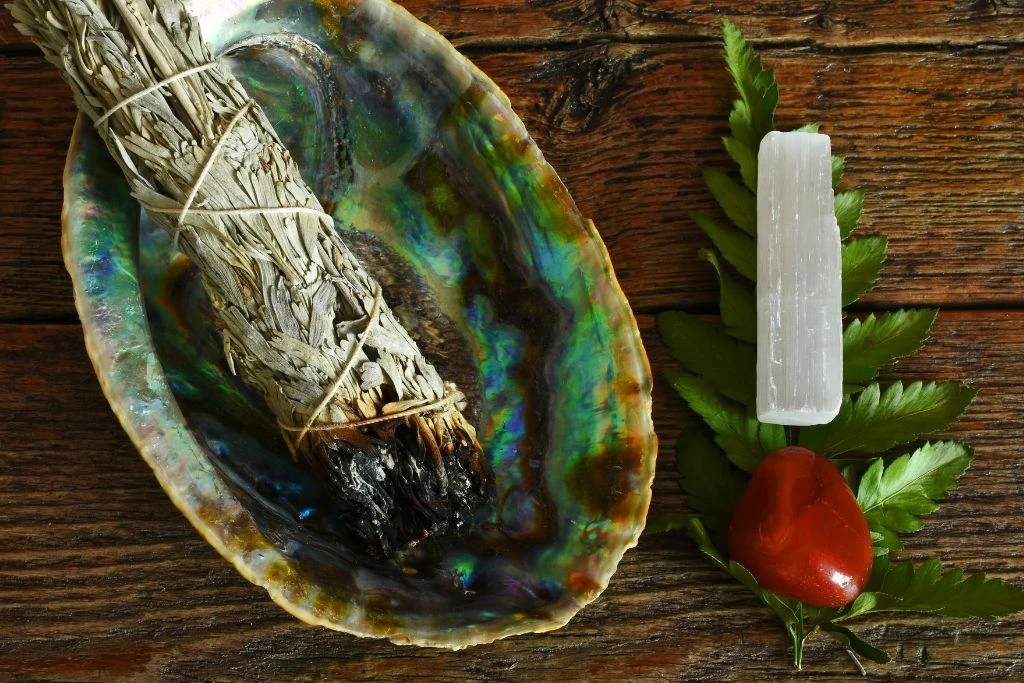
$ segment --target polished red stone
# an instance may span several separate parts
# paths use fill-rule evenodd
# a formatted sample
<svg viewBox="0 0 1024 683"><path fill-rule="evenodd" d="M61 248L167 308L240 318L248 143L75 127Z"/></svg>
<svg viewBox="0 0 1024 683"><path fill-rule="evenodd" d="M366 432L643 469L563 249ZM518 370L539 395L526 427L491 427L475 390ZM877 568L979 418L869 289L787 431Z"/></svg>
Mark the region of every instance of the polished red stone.
<svg viewBox="0 0 1024 683"><path fill-rule="evenodd" d="M729 555L751 572L762 587L787 597L820 607L837 607L848 603L862 591L869 577L873 560L872 543L865 518L852 492L839 470L825 457L801 447L787 447L769 454L756 471L733 516L728 535Z"/></svg>

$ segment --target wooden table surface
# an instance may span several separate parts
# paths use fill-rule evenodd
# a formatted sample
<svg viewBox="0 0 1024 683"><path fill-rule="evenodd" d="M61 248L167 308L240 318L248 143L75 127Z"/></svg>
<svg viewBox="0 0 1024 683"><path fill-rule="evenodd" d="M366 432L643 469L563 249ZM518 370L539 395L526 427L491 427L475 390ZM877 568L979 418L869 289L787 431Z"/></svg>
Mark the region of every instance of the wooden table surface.
<svg viewBox="0 0 1024 683"><path fill-rule="evenodd" d="M838 153L848 154L846 188L868 192L863 232L890 236L890 262L879 287L858 304L863 311L929 304L943 307L932 344L890 376L968 381L983 391L953 435L977 448L976 462L960 486L903 554L912 560L938 555L951 564L1024 583L1024 193L1024 4L1018 0L845 0L794 2L675 0L405 0L409 10L441 31L500 85L586 214L594 217L642 328L655 373L670 364L652 329L652 314L665 309L712 311L717 297L713 273L696 255L705 240L686 215L689 209L714 210L700 179L702 168L731 168L720 145L732 91L720 57L719 16L728 14L757 45L782 84L779 128L820 120ZM62 165L75 114L68 89L0 10L0 679L115 680L452 678L461 680L636 679L747 680L791 675L788 642L775 618L723 574L706 564L681 533L646 537L627 555L605 594L560 631L511 639L457 653L394 646L309 627L288 616L204 543L169 502L111 414L85 353L59 246ZM868 665L869 676L932 680L1024 678L1024 617L994 622L895 616L854 623L895 657L888 667ZM662 443L652 511L682 510L671 454L676 434L687 419L678 399L659 381L655 391L655 423ZM809 647L802 676L843 677L856 672L843 651L820 638Z"/></svg>

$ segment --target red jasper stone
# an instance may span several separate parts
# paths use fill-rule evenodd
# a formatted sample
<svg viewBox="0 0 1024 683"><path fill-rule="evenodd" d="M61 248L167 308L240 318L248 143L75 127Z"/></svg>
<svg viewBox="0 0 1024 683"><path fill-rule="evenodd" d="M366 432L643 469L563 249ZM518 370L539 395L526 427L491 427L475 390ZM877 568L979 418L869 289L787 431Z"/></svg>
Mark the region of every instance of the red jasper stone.
<svg viewBox="0 0 1024 683"><path fill-rule="evenodd" d="M802 447L786 447L768 455L756 471L736 509L727 535L730 557L749 570L764 589L819 607L839 607L853 600L863 589L869 577L873 561L873 548L866 520L844 477L827 458Z"/></svg>

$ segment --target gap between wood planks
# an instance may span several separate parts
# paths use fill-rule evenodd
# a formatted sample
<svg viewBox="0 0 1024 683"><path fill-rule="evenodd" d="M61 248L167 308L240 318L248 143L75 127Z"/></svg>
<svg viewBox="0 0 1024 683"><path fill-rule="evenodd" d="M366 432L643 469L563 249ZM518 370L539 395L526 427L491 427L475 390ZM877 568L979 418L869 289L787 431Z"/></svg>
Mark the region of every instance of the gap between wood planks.
<svg viewBox="0 0 1024 683"><path fill-rule="evenodd" d="M722 41L717 37L686 33L630 34L627 30L589 33L575 37L556 37L548 38L530 37L460 38L456 35L445 36L459 51L468 56L515 52L580 49L601 44L613 44L642 46L661 45L676 43L690 45L718 45ZM906 41L886 41L855 43L824 42L811 39L750 39L751 44L758 50L804 49L815 54L867 55L889 53L917 53L958 51L967 52L998 52L1024 46L1024 40L985 40L979 41L922 39L917 41L911 37ZM0 57L41 57L37 47L26 44L0 44Z"/></svg>
<svg viewBox="0 0 1024 683"><path fill-rule="evenodd" d="M719 37L679 33L649 34L630 34L624 31L590 33L577 37L535 38L498 37L491 39L470 39L448 38L460 52L469 56L507 52L528 52L546 50L568 50L609 43L641 46L673 44L699 45L703 44L718 45L722 41ZM825 42L807 38L803 39L750 39L750 43L758 50L771 49L775 50L804 48L816 54L838 53L852 55L864 55L890 53L912 53L966 51L1000 51L1024 46L1024 40L985 40L981 41L924 39L918 40L851 43Z"/></svg>
<svg viewBox="0 0 1024 683"><path fill-rule="evenodd" d="M957 312L961 313L982 312L1013 314L1024 310L1022 302L1012 299L970 302L923 302L903 301L891 304L872 302L864 304L855 304L845 307L844 312L855 316L914 308L937 308L940 314ZM631 307L635 316L655 316L661 313L671 311L681 311L695 315L716 316L720 307L715 303L672 306L647 306Z"/></svg>

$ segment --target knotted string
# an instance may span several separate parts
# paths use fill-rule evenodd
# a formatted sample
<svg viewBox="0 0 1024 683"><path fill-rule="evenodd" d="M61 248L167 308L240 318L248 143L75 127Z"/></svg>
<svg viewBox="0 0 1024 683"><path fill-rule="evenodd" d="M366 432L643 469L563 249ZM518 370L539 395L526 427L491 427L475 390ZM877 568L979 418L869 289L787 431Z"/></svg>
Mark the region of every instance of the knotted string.
<svg viewBox="0 0 1024 683"><path fill-rule="evenodd" d="M340 427L353 428L388 421L451 407L465 396L456 390L435 401L393 413L357 421L314 426L315 422L337 394L354 365L371 331L378 323L382 299L382 290L378 284L374 295L374 299L366 326L359 335L337 377L301 427L280 425L285 431L299 431L293 447L298 447L310 431L329 431ZM254 103L251 99L238 109L218 138L181 207L159 207L140 200L140 205L150 213L176 214L179 232L187 215L272 215L300 213L314 215L333 224L333 217L319 208L301 206L279 207L249 207L206 209L192 207L202 185L230 134ZM94 121L95 128L106 124L113 114L144 97L180 79L214 68L218 62L212 62L191 68L171 76L116 103Z"/></svg>
<svg viewBox="0 0 1024 683"><path fill-rule="evenodd" d="M226 142L228 136L237 124L253 105L253 101L249 100L240 107L221 134L196 179L178 215L178 225L180 229L203 182L209 173L216 158Z"/></svg>
<svg viewBox="0 0 1024 683"><path fill-rule="evenodd" d="M449 408L466 397L461 391L454 391L437 400L396 412L356 421L309 426L304 429L308 432L332 431L341 428L355 428L394 420L402 418ZM298 431L304 428L281 425L285 431Z"/></svg>
<svg viewBox="0 0 1024 683"><path fill-rule="evenodd" d="M106 112L94 121L94 126L97 128L106 123L111 116L119 110L152 93L168 85L191 75L211 69L218 65L217 61L199 65L173 75L132 95L108 108Z"/></svg>
<svg viewBox="0 0 1024 683"><path fill-rule="evenodd" d="M315 215L333 224L333 217L319 208L299 206L285 207L256 207L213 209L198 209L192 207L200 188L229 134L253 104L251 99L239 109L223 131L181 207L159 207L140 201L142 207L152 213L177 214L179 230L189 212L198 215L273 215L302 213ZM103 125L107 125L110 118L117 112L142 98L186 77L212 69L219 64L215 61L190 68L162 80L114 104L103 114L94 121L94 126L98 128Z"/></svg>
<svg viewBox="0 0 1024 683"><path fill-rule="evenodd" d="M307 419L295 441L296 448L302 442L316 420L337 393L356 361L358 355L364 346L369 334L376 325L379 318L382 299L382 290L378 284L374 295L374 299L366 326L356 339L338 376L325 394L321 401Z"/></svg>

